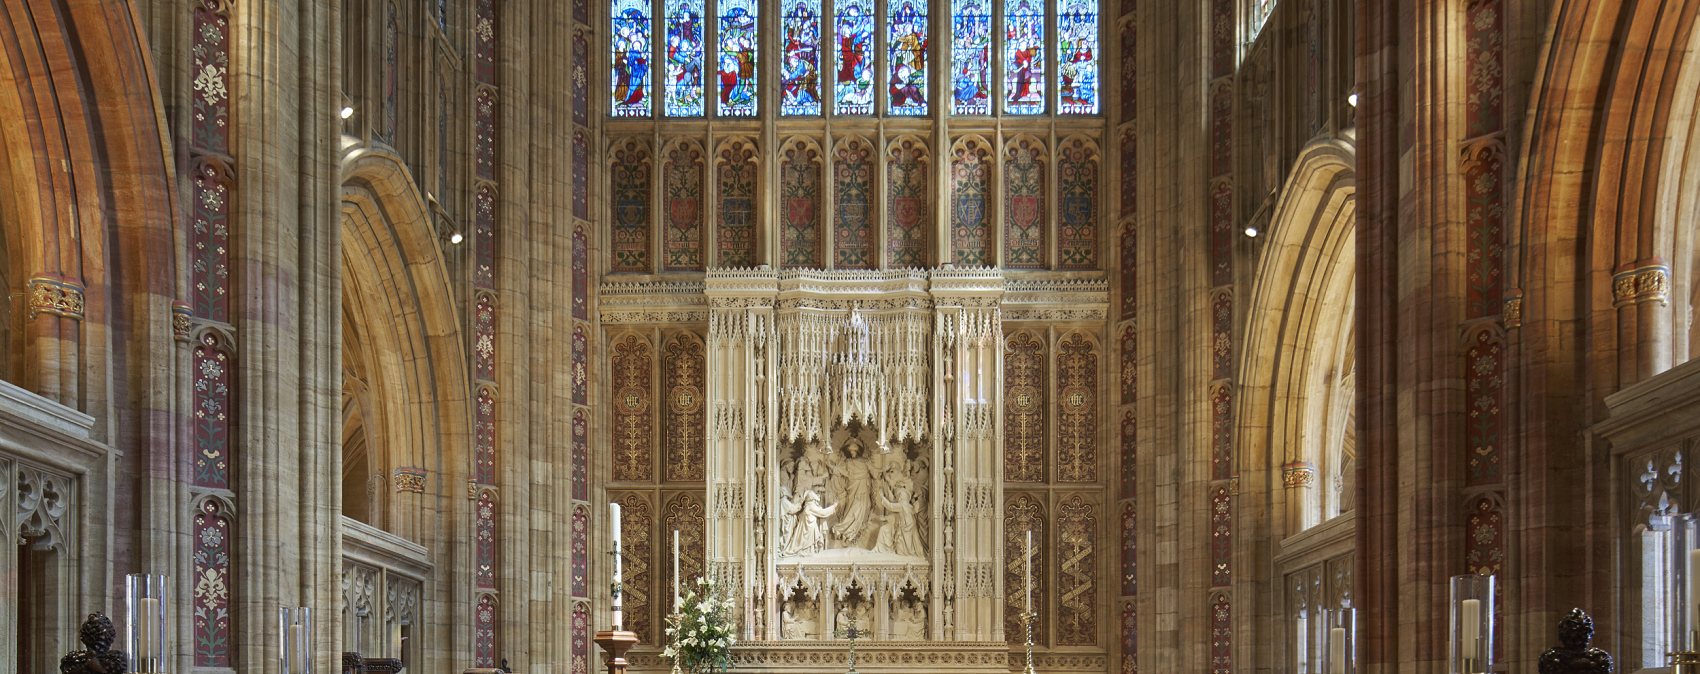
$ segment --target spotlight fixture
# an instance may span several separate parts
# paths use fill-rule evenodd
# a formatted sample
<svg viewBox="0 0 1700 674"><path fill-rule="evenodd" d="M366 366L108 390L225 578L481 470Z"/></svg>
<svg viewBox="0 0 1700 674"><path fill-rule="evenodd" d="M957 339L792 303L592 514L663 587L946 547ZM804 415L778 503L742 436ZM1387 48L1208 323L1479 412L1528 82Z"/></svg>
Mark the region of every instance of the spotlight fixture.
<svg viewBox="0 0 1700 674"><path fill-rule="evenodd" d="M1259 230L1254 226L1249 226L1243 231L1247 237L1254 238L1259 235Z"/></svg>
<svg viewBox="0 0 1700 674"><path fill-rule="evenodd" d="M349 119L354 113L354 107L346 105L341 108L339 115L343 119Z"/></svg>
<svg viewBox="0 0 1700 674"><path fill-rule="evenodd" d="M452 244L460 244L463 240L463 235L458 232L452 232L449 236L449 242Z"/></svg>
<svg viewBox="0 0 1700 674"><path fill-rule="evenodd" d="M1357 107L1358 103L1358 94L1354 92L1348 95L1347 100L1348 104L1353 107Z"/></svg>

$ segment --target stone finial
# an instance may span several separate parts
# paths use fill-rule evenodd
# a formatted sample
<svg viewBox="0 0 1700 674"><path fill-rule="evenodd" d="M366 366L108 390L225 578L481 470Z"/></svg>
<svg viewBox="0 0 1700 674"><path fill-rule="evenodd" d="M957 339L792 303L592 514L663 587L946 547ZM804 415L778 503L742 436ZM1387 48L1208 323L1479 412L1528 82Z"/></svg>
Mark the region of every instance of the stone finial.
<svg viewBox="0 0 1700 674"><path fill-rule="evenodd" d="M1538 668L1539 674L1608 674L1614 670L1613 658L1602 649L1589 647L1594 631L1594 623L1589 615L1579 608L1573 610L1561 620L1558 627L1560 646L1548 649L1540 658Z"/></svg>
<svg viewBox="0 0 1700 674"><path fill-rule="evenodd" d="M61 658L60 671L64 674L125 674L128 670L128 659L123 651L109 650L116 637L116 630L107 616L97 612L89 615L81 626L79 636L86 649L69 652Z"/></svg>

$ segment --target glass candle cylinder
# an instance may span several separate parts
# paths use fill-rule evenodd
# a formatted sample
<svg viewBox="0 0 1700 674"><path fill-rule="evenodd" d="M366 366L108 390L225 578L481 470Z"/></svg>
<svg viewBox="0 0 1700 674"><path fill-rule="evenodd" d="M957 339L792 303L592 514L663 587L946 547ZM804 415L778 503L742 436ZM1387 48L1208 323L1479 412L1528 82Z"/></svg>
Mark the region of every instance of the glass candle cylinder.
<svg viewBox="0 0 1700 674"><path fill-rule="evenodd" d="M132 671L142 674L154 674L163 672L168 656L166 644L167 618L166 575L128 574L126 598L129 617L126 633Z"/></svg>
<svg viewBox="0 0 1700 674"><path fill-rule="evenodd" d="M1323 650L1323 671L1327 674L1356 674L1355 608L1327 609L1322 614L1325 627Z"/></svg>
<svg viewBox="0 0 1700 674"><path fill-rule="evenodd" d="M1700 546L1700 518L1693 514L1682 514L1671 518L1670 596L1674 602L1669 613L1671 623L1671 643L1675 651L1693 652L1700 648L1700 586Z"/></svg>
<svg viewBox="0 0 1700 674"><path fill-rule="evenodd" d="M284 674L312 674L313 639L311 609L307 607L280 608L279 638L281 663Z"/></svg>
<svg viewBox="0 0 1700 674"><path fill-rule="evenodd" d="M1491 670L1494 603L1494 576L1469 574L1452 577L1450 581L1450 601L1451 650L1448 671L1452 674L1483 674Z"/></svg>

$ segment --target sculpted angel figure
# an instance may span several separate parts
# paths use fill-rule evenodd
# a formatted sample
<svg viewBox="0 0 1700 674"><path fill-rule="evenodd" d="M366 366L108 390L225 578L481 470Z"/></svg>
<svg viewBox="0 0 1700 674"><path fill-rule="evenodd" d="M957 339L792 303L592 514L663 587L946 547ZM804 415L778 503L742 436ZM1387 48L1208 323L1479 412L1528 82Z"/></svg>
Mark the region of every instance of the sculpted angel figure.
<svg viewBox="0 0 1700 674"><path fill-rule="evenodd" d="M898 481L894 488L881 489L880 502L889 512L885 524L881 529L874 551L878 552L917 557L925 557L924 550L917 528L915 505L911 500L907 478Z"/></svg>
<svg viewBox="0 0 1700 674"><path fill-rule="evenodd" d="M793 501L789 487L782 484L779 487L778 511L778 519L780 528L778 540L783 544L791 539L797 515L802 509L803 505L800 501Z"/></svg>

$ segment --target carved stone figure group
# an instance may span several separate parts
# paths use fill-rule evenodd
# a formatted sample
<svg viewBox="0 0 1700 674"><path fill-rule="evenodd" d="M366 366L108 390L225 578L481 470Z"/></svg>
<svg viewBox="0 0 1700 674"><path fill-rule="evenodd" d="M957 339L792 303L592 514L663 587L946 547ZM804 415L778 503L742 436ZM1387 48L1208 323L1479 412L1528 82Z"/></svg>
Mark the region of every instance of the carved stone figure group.
<svg viewBox="0 0 1700 674"><path fill-rule="evenodd" d="M781 459L777 511L779 523L778 549L780 558L814 555L833 548L850 548L909 557L925 557L928 462L924 454L910 460L899 454L883 455L877 462L854 426L837 452L821 454L811 448L795 458Z"/></svg>

